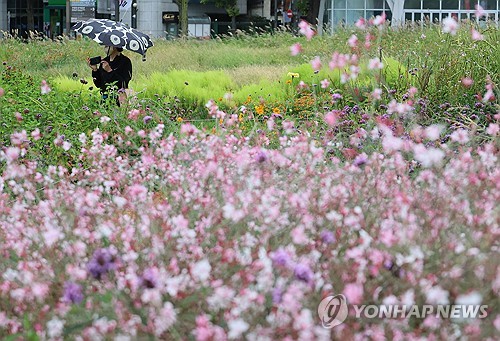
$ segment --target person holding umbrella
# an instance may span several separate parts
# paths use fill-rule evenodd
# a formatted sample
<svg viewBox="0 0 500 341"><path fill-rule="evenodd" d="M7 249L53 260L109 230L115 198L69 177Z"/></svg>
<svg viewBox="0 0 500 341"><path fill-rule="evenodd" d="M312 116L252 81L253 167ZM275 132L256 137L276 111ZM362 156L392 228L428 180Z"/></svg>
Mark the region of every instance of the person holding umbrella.
<svg viewBox="0 0 500 341"><path fill-rule="evenodd" d="M106 47L107 55L102 61L99 57L87 59L87 63L91 67L95 85L100 88L104 96L109 96L109 86L114 83L119 89L128 89L128 84L132 77L132 64L129 58L120 53L125 49L142 55L142 60L146 61L146 53L148 49L154 45L151 39L148 35L128 26L121 22L118 22L107 19L93 19L95 18L84 21L79 21L71 28L77 33L90 38L101 45Z"/></svg>
<svg viewBox="0 0 500 341"><path fill-rule="evenodd" d="M106 46L105 48L107 56L100 60L100 58L88 58L87 62L92 70L92 75L93 81L96 87L100 88L103 99L107 98L112 94L116 94L113 89L118 90L118 93L125 93L125 89L128 89L129 83L132 77L132 64L130 59L126 56L122 54L123 48L111 46ZM120 106L120 96L116 96L117 105Z"/></svg>

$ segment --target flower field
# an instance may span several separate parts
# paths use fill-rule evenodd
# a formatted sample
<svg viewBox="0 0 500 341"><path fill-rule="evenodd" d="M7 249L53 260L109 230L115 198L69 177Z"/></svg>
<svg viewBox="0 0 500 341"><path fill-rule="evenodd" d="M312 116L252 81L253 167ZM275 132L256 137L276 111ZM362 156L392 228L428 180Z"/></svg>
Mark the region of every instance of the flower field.
<svg viewBox="0 0 500 341"><path fill-rule="evenodd" d="M325 79L316 85L327 93L320 97L312 84L298 83L295 90L314 99L306 119L288 114L287 109L241 106L232 109L209 97L205 109L213 125L207 128L185 119L161 119L162 109L129 104L121 121L112 118L115 108L89 113L89 122L95 120L95 126L68 136L51 132L29 118L30 110L9 113L16 127L1 150L0 190L0 338L7 340L314 340L495 340L500 330L499 206L500 198L498 73L479 80L464 74L459 85L466 92L473 83L481 83L481 92L474 95L475 112L455 112L451 103L438 103L450 115L417 119L427 100L419 96L419 84L412 84L400 94L391 93L376 76L384 61L373 56L365 63L376 81L357 104L345 107L346 92L330 87L333 80ZM324 328L317 309L323 297L343 294L349 305L461 305L488 306L481 318L440 318L435 316L396 318L358 318L352 306L345 321L334 328ZM330 60L312 59L311 68L319 73L322 63L341 73L341 83L348 87L360 71L359 50L349 55L334 53ZM46 81L32 86L42 96L58 96ZM0 103L15 105L16 96L0 85ZM359 22L360 29L384 30L380 17L371 22ZM313 29L303 21L299 31L308 39L315 39ZM443 34L452 35L457 22L446 22ZM306 46L293 45L291 51L299 55ZM50 135L50 147L36 145L45 138ZM51 154L56 162L44 162L43 153ZM469 39L480 39L477 30ZM358 47L355 37L347 43Z"/></svg>

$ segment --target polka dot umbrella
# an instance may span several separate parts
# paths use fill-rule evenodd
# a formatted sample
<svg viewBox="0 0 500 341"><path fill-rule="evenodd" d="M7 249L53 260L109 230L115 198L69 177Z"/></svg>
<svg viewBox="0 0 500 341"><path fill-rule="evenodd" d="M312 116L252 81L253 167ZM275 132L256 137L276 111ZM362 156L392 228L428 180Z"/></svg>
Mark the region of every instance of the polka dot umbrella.
<svg viewBox="0 0 500 341"><path fill-rule="evenodd" d="M142 55L144 61L147 49L154 45L149 36L135 29L129 27L122 23L107 19L88 19L90 20L78 22L71 28L76 32L89 37L101 45L108 46L120 47L130 51L138 53Z"/></svg>

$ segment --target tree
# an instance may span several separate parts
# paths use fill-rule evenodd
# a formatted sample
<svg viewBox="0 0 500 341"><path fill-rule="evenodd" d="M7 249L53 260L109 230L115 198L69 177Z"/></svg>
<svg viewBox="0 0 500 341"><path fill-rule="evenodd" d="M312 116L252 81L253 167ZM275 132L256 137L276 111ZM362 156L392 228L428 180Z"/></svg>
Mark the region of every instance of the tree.
<svg viewBox="0 0 500 341"><path fill-rule="evenodd" d="M188 32L188 4L189 0L174 0L174 2L178 5L179 11L179 24L180 22L179 34L182 38L183 37L187 36Z"/></svg>
<svg viewBox="0 0 500 341"><path fill-rule="evenodd" d="M34 32L34 8L36 4L39 1L35 0L27 0L26 10L27 14L27 30L29 35L29 32Z"/></svg>
<svg viewBox="0 0 500 341"><path fill-rule="evenodd" d="M204 4L213 3L216 7L225 9L229 17L231 17L231 28L233 32L236 30L236 16L240 14L239 9L237 4L237 0L201 0L200 2Z"/></svg>
<svg viewBox="0 0 500 341"><path fill-rule="evenodd" d="M302 16L310 23L314 25L322 25L322 17L320 17L320 4L322 2L324 2L324 0L319 1L315 0L298 0L296 6Z"/></svg>
<svg viewBox="0 0 500 341"><path fill-rule="evenodd" d="M391 10L392 14L392 25L395 26L399 26L403 25L405 20L404 15L404 8L405 0L387 0L387 2Z"/></svg>

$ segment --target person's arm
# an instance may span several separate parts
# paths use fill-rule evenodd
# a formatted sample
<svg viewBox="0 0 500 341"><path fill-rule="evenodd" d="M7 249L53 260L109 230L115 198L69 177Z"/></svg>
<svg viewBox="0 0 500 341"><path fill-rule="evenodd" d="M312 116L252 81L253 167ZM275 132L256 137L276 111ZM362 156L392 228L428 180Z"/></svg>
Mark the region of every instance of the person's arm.
<svg viewBox="0 0 500 341"><path fill-rule="evenodd" d="M92 76L93 82L95 86L101 89L105 86L105 83L103 79L102 74L103 70L100 69L98 65L92 65L90 64L90 60L91 59L87 58L87 62L89 66L92 70Z"/></svg>
<svg viewBox="0 0 500 341"><path fill-rule="evenodd" d="M120 59L118 63L114 63L113 68L109 67L109 68L105 67L104 70L109 72L104 72L103 76L106 84L115 84L119 88L128 88L128 84L132 76L132 66L131 62L129 58L124 56L124 57Z"/></svg>

